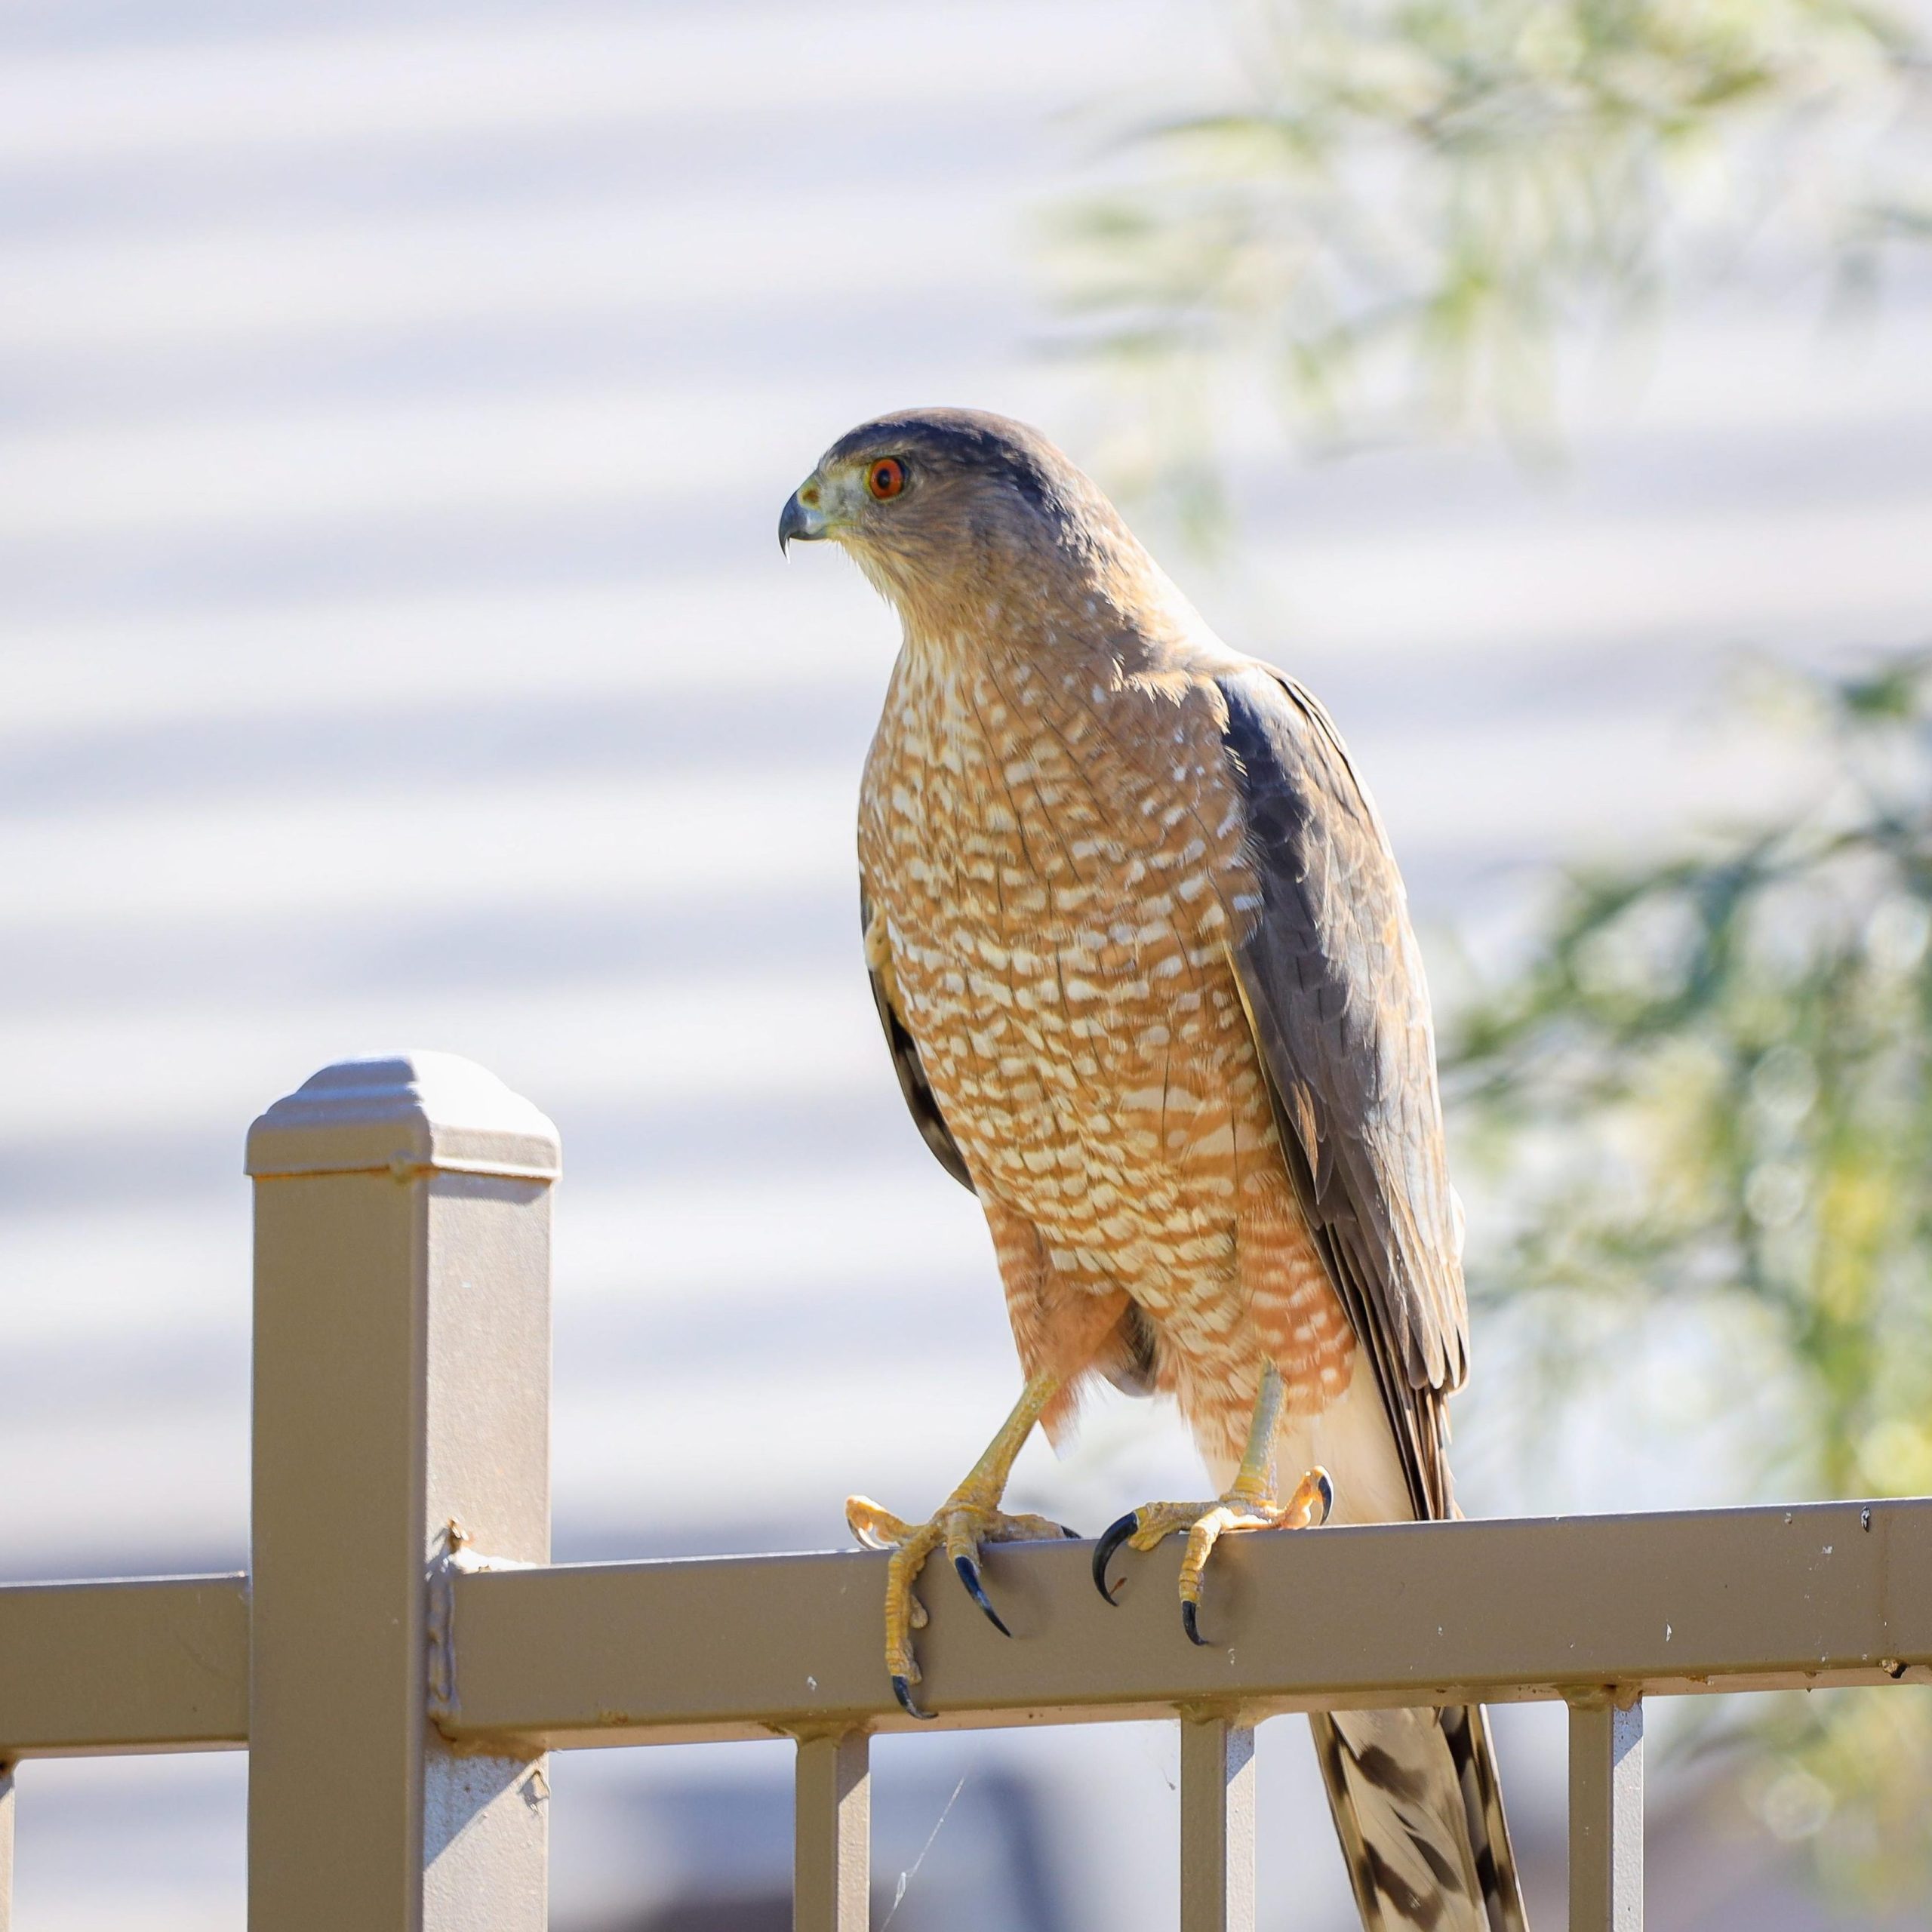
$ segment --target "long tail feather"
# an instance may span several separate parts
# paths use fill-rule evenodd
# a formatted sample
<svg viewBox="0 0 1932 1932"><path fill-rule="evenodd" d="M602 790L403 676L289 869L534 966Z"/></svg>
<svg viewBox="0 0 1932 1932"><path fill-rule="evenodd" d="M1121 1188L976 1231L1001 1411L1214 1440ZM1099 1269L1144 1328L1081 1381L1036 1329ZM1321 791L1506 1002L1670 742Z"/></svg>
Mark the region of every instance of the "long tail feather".
<svg viewBox="0 0 1932 1932"><path fill-rule="evenodd" d="M1318 1760L1365 1932L1527 1932L1485 1715L1479 1707L1315 1713L1309 1718Z"/></svg>

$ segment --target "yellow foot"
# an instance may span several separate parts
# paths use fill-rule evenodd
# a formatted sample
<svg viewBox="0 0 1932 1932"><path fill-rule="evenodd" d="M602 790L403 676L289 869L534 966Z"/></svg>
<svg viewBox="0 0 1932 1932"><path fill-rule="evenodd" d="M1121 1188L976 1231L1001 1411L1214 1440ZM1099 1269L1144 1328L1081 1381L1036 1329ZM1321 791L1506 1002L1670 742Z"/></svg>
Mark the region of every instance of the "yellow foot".
<svg viewBox="0 0 1932 1932"><path fill-rule="evenodd" d="M849 1497L846 1506L847 1520L854 1535L869 1548L891 1550L885 1605L887 1666L897 1700L909 1715L924 1720L934 1715L918 1707L909 1688L921 1676L912 1651L911 1631L924 1626L928 1615L912 1588L929 1555L943 1545L964 1586L989 1620L1003 1635L1011 1635L985 1592L979 1572L980 1546L986 1543L1079 1537L1078 1532L1040 1515L1006 1514L995 1505L963 1489L952 1496L934 1518L922 1524L909 1524L864 1497Z"/></svg>
<svg viewBox="0 0 1932 1932"><path fill-rule="evenodd" d="M1153 1503L1121 1517L1104 1533L1096 1546L1092 1570L1096 1586L1110 1604L1117 1601L1106 1580L1106 1565L1123 1543L1142 1552L1151 1551L1170 1534L1186 1531L1189 1540L1180 1572L1179 1589L1185 1633L1196 1644L1206 1644L1197 1623L1206 1564L1218 1540L1224 1533L1318 1526L1327 1521L1332 1507L1334 1490L1326 1471L1317 1468L1304 1476L1285 1505L1275 1505L1265 1492L1246 1491L1241 1484L1214 1503Z"/></svg>

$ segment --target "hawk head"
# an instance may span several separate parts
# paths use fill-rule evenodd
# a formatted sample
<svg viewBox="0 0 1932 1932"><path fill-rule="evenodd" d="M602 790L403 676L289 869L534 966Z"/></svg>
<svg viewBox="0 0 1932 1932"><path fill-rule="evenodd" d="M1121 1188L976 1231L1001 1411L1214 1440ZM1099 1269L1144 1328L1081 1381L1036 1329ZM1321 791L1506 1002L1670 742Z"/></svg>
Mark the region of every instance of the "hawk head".
<svg viewBox="0 0 1932 1932"><path fill-rule="evenodd" d="M1090 570L1098 554L1134 546L1106 497L1057 448L1029 426L985 411L935 408L894 413L862 424L838 440L786 504L779 524L780 543L830 539L843 545L884 593L902 608L1010 597L1020 577Z"/></svg>

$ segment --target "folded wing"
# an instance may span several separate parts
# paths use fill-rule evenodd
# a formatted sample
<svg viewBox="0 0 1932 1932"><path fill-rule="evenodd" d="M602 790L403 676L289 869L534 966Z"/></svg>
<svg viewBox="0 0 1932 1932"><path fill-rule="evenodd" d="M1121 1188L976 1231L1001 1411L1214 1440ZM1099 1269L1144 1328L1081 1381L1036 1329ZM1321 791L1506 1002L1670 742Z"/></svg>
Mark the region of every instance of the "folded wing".
<svg viewBox="0 0 1932 1932"><path fill-rule="evenodd" d="M1312 697L1269 667L1251 663L1216 677L1227 709L1225 744L1247 814L1247 852L1258 890L1234 949L1236 970L1272 1086L1278 1129L1299 1201L1335 1286L1374 1364L1420 1518L1451 1513L1444 1402L1467 1371L1467 1317L1460 1263L1460 1214L1447 1178L1429 1001L1401 881L1381 826L1327 714Z"/></svg>

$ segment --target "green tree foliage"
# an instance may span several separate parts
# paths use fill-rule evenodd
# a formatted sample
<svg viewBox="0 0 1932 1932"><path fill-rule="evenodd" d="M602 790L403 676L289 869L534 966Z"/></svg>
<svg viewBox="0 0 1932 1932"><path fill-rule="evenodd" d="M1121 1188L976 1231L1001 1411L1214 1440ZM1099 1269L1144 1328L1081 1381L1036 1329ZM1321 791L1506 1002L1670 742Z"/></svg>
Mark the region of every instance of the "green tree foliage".
<svg viewBox="0 0 1932 1932"><path fill-rule="evenodd" d="M1542 1360L1574 1361L1586 1336L1602 1364L1635 1348L1646 1321L1702 1339L1710 1419L1736 1426L1767 1494L1851 1497L1932 1493L1932 653L1885 660L1850 675L1784 679L1780 695L1804 738L1814 795L1787 817L1706 838L1681 857L1570 873L1524 957L1460 1015L1444 1063L1467 1152L1487 1180L1495 1211L1470 1255L1473 1291L1532 1329ZM1743 1709L1752 1758L1745 1782L1764 1820L1783 1837L1810 1838L1829 1878L1932 1896L1932 1718L1919 1694L1857 1694Z"/></svg>
<svg viewBox="0 0 1932 1932"><path fill-rule="evenodd" d="M1532 439L1548 424L1559 335L1644 310L1672 289L1727 273L1756 242L1780 272L1829 263L1855 282L1871 275L1888 238L1932 232L1932 68L1907 24L1861 0L1265 0L1243 11L1232 97L1138 131L1124 145L1109 187L1061 211L1057 256L1066 306L1135 397L1146 463L1197 513L1214 509L1213 426L1235 386L1265 376L1297 426L1345 438L1471 419Z"/></svg>
<svg viewBox="0 0 1932 1932"><path fill-rule="evenodd" d="M1506 1238L1488 1251L1481 1288L1491 1297L1612 1297L1625 1309L1649 1305L1741 1315L1792 1371L1792 1398L1765 1479L1828 1497L1932 1492L1932 657L1913 654L1850 677L1794 683L1827 779L1814 802L1789 819L1706 838L1694 855L1569 875L1521 969L1459 1014L1444 1071L1474 1151L1497 1172Z"/></svg>

